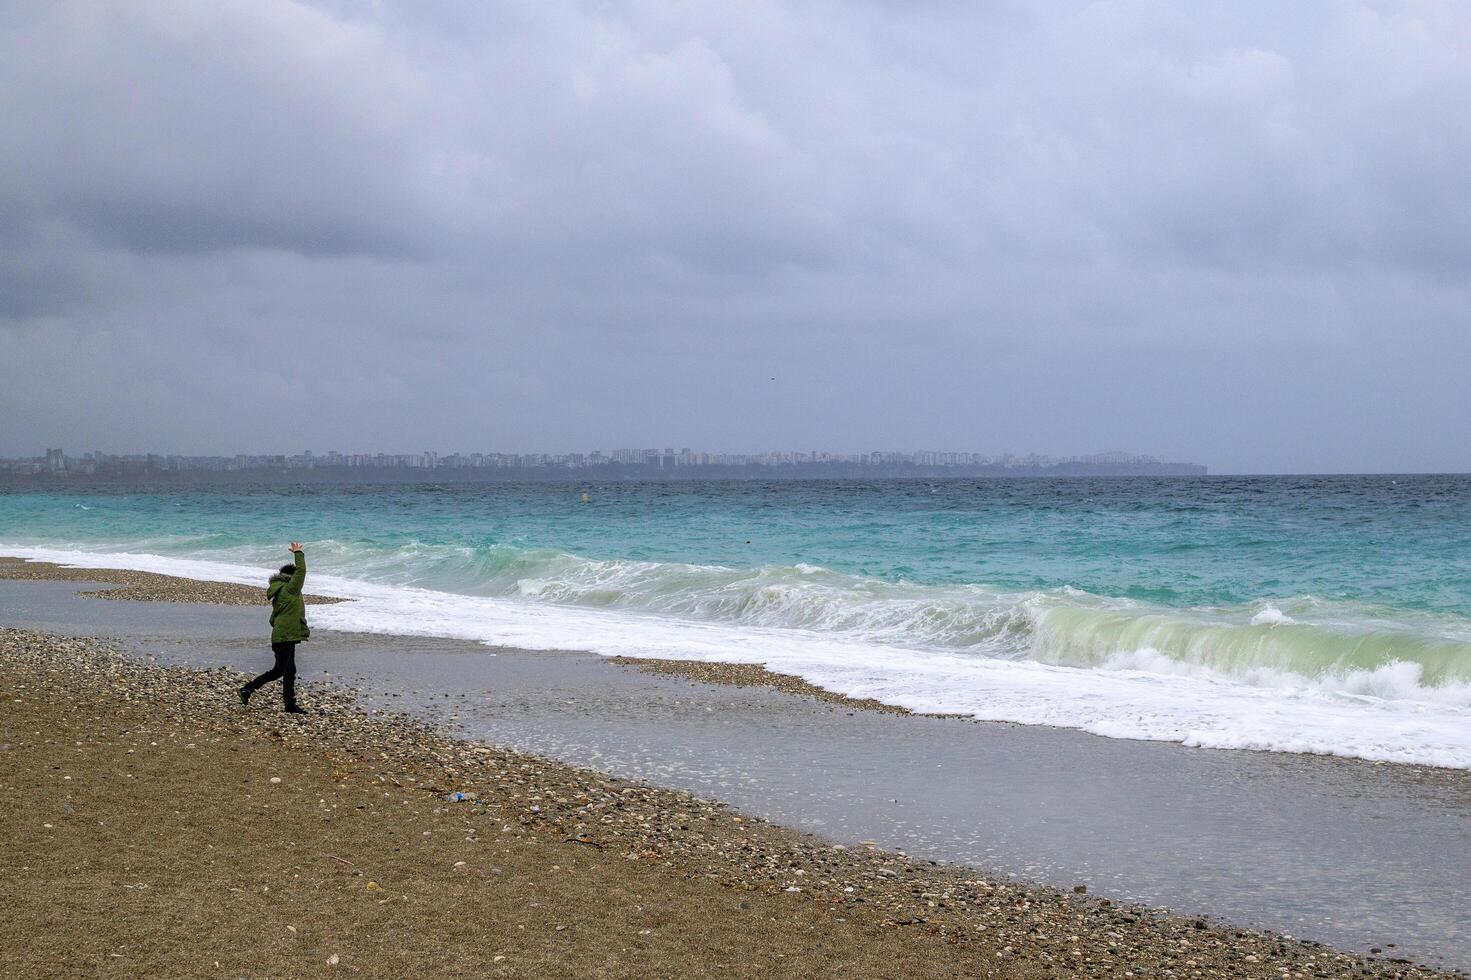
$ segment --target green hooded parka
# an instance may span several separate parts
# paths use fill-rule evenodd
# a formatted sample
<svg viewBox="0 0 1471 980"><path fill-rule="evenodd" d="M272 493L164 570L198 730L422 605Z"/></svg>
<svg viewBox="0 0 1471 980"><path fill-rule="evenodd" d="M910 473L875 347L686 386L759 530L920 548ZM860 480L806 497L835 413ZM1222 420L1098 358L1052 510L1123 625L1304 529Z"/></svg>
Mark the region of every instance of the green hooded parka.
<svg viewBox="0 0 1471 980"><path fill-rule="evenodd" d="M301 642L309 640L309 629L306 622L305 605L302 591L306 570L305 554L299 550L295 554L295 572L289 576L283 573L274 574L269 581L267 595L272 605L270 624L272 628L271 640L272 644Z"/></svg>

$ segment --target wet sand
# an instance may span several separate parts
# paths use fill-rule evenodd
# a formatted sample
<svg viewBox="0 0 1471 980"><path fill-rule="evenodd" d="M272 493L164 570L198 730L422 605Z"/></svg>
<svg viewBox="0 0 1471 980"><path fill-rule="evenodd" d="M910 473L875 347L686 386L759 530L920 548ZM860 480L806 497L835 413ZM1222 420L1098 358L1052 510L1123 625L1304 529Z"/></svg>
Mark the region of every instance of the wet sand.
<svg viewBox="0 0 1471 980"><path fill-rule="evenodd" d="M650 673L677 676L705 683L744 687L764 687L841 706L902 716L914 715L910 710L873 699L857 699L822 688L794 675L770 671L762 664L740 664L648 658L608 657L610 663L631 667Z"/></svg>

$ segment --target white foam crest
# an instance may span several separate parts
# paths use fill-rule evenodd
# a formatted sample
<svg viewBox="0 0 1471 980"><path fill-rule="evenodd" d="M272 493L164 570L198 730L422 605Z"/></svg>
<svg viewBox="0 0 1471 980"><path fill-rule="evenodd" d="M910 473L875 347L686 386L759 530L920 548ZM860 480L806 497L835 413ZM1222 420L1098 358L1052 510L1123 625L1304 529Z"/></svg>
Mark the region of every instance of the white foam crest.
<svg viewBox="0 0 1471 980"><path fill-rule="evenodd" d="M1287 625L1294 624L1298 621L1288 616L1273 604L1265 604L1250 620L1251 625Z"/></svg>
<svg viewBox="0 0 1471 980"><path fill-rule="evenodd" d="M1471 685L1445 685L1429 698L1414 664L1389 664L1375 670L1314 679L1260 669L1243 680L1146 649L1118 654L1090 668L868 642L810 629L785 629L678 620L620 610L573 607L503 598L465 596L412 587L367 583L314 573L312 588L356 601L312 608L311 618L317 628L461 638L509 648L585 650L607 655L766 664L772 670L795 674L829 690L924 712L960 714L982 719L1073 728L1108 737L1179 742L1191 746L1328 754L1399 763L1471 769ZM83 567L126 567L205 579L259 583L259 567L123 553L105 555L37 548L7 548L8 553Z"/></svg>
<svg viewBox="0 0 1471 980"><path fill-rule="evenodd" d="M537 564L534 573L516 581L511 593L545 602L629 609L689 618L766 627L818 629L839 632L864 640L964 648L997 641L1004 634L1027 629L1028 622L1018 605L1021 598L967 586L917 586L849 575L806 564L738 569L693 564L587 559L569 555L547 555Z"/></svg>
<svg viewBox="0 0 1471 980"><path fill-rule="evenodd" d="M1101 666L1103 670L1147 673L1277 690L1294 694L1315 694L1330 698L1424 703L1466 710L1471 721L1471 683L1449 682L1433 685L1424 684L1424 665L1408 661L1396 661L1370 669L1338 668L1312 677L1264 666L1255 667L1238 674L1227 674L1202 664L1178 660L1150 647L1112 655Z"/></svg>

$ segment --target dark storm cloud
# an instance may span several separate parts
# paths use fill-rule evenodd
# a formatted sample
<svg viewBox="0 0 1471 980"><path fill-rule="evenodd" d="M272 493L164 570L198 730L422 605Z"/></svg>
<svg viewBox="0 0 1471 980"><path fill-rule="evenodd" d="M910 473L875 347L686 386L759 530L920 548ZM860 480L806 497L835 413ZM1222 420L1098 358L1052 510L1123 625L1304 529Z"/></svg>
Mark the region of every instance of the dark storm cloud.
<svg viewBox="0 0 1471 980"><path fill-rule="evenodd" d="M0 363L0 453L59 443L121 449L586 448L675 442L716 448L921 446L1075 452L1119 444L1239 469L1470 468L1458 365L1471 353L1471 196L1463 186L1471 155L1470 13L1428 3L1173 4L1152 0L1050 4L626 4L145 1L32 5L0 16L0 327L17 356Z"/></svg>

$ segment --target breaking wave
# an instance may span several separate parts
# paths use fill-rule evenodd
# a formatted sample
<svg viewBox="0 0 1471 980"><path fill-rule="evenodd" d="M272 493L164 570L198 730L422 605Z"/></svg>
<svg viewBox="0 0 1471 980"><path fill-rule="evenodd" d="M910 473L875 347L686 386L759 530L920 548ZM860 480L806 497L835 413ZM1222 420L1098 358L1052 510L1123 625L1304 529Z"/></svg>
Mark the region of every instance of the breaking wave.
<svg viewBox="0 0 1471 980"><path fill-rule="evenodd" d="M1072 589L1006 593L976 585L934 586L867 578L804 564L741 569L710 565L591 559L552 550L531 550L497 545L486 550L415 548L409 561L404 554L382 559L371 577L430 588L577 607L619 610L700 622L814 632L877 645L960 652L1069 667L1107 668L1139 655L1166 672L1204 672L1260 685L1271 675L1288 683L1333 684L1337 678L1354 691L1367 690L1355 678L1395 667L1401 676L1412 671L1417 681L1401 694L1457 700L1460 687L1471 683L1471 643L1465 622L1389 619L1380 611L1306 596L1258 602L1237 608L1178 609L1098 596ZM1383 685L1369 685L1383 696L1391 694Z"/></svg>

